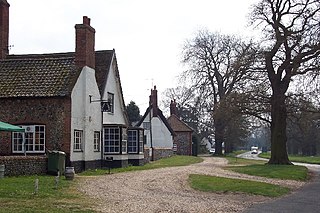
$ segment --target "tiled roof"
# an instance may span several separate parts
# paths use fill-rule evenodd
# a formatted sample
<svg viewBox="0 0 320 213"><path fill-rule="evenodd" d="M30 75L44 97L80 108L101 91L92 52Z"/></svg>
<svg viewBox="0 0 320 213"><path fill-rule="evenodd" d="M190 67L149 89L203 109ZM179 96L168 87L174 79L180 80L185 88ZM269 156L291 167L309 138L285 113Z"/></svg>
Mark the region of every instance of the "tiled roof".
<svg viewBox="0 0 320 213"><path fill-rule="evenodd" d="M158 107L158 116L162 121L173 136L175 135L175 133L173 129L170 125L168 121L164 116L161 110ZM142 126L141 125L149 113L151 113L152 105L150 105L146 110L146 111L140 120L135 126L136 127Z"/></svg>
<svg viewBox="0 0 320 213"><path fill-rule="evenodd" d="M104 50L102 51L96 51L95 54L95 59L96 63L95 70L97 83L99 88L100 93L101 95L103 90L104 92L104 88L110 68L113 56L115 52L114 50Z"/></svg>
<svg viewBox="0 0 320 213"><path fill-rule="evenodd" d="M167 118L168 122L174 131L175 132L191 132L193 131L191 127L190 127L185 123L179 119L176 115L171 115L168 119Z"/></svg>
<svg viewBox="0 0 320 213"><path fill-rule="evenodd" d="M75 54L71 52L69 53L41 54L25 55L10 55L5 59L0 61L0 98L17 97L44 97L67 96L71 94L74 85L79 75L81 70L77 69L75 65ZM96 51L96 77L100 93L103 91L111 64L111 63L115 50L105 50L103 51Z"/></svg>
<svg viewBox="0 0 320 213"><path fill-rule="evenodd" d="M0 61L0 98L9 97L42 97L65 96L70 95L73 87L80 72L76 67L74 61L74 53L59 53L57 54L22 55L10 55L5 59Z"/></svg>

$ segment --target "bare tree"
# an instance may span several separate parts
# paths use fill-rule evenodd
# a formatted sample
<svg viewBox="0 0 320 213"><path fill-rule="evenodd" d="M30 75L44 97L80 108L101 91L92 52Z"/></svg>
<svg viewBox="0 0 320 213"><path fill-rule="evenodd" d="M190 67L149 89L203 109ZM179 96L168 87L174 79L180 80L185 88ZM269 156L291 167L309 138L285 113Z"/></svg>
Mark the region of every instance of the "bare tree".
<svg viewBox="0 0 320 213"><path fill-rule="evenodd" d="M251 16L252 23L257 23L257 26L261 27L265 37L261 42L263 50L264 61L262 69L266 69L268 78L270 82L272 91L270 103L271 105L271 157L268 164L290 164L287 153L287 144L286 125L287 115L286 94L289 88L290 83L298 76L303 76L307 79L312 80L319 73L320 67L320 4L319 0L262 0L254 6Z"/></svg>
<svg viewBox="0 0 320 213"><path fill-rule="evenodd" d="M164 97L161 103L164 109L169 109L170 102L174 100L176 101L177 113L180 118L191 127L200 138L206 137L213 133L210 131L212 124L208 118L208 114L206 111L205 101L201 97L201 95L197 93L194 89L185 87L184 86L180 86L175 88L169 88L165 90L162 96Z"/></svg>
<svg viewBox="0 0 320 213"><path fill-rule="evenodd" d="M206 101L206 107L213 121L215 134L216 154L221 155L222 153L222 144L224 141L224 135L227 124L226 116L228 103L226 100L229 95L234 94L235 91L241 91L246 88L246 84L254 78L254 70L251 68L255 61L256 50L252 42L245 42L241 39L234 36L223 35L218 33L211 33L207 31L200 31L196 37L186 43L183 53L183 62L188 66L188 70L182 74L189 79L192 88L198 91L202 99Z"/></svg>

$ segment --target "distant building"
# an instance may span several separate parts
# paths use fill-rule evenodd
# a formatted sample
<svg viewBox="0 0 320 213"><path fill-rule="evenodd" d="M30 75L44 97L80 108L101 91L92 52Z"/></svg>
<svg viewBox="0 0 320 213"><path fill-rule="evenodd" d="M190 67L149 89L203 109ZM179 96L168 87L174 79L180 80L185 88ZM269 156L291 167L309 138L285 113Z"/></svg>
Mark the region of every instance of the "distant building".
<svg viewBox="0 0 320 213"><path fill-rule="evenodd" d="M146 110L141 120L138 122L136 126L144 129L145 140L146 142L145 146L150 149L150 156L151 160L158 160L158 159L171 156L173 153L173 140L174 132L167 120L164 116L162 112L158 107L158 99L156 86L151 91L149 106Z"/></svg>
<svg viewBox="0 0 320 213"><path fill-rule="evenodd" d="M178 115L176 105L176 101L172 100L170 104L170 117L167 119L174 132L173 142L175 149L176 154L181 155L192 155L192 137L193 129L190 127L178 117Z"/></svg>

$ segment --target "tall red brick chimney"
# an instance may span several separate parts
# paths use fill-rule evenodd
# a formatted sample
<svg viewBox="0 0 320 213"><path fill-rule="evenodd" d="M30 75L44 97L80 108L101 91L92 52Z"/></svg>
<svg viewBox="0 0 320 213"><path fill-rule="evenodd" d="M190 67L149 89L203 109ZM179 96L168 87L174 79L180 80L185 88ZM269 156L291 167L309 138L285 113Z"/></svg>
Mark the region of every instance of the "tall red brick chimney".
<svg viewBox="0 0 320 213"><path fill-rule="evenodd" d="M0 59L5 59L6 57L9 53L9 48L8 50L9 44L9 7L10 7L9 3L5 0L0 0L0 49Z"/></svg>
<svg viewBox="0 0 320 213"><path fill-rule="evenodd" d="M151 116L156 117L158 116L158 107L157 92L156 86L154 86L154 89L151 89L150 102L150 106L152 106L153 115Z"/></svg>
<svg viewBox="0 0 320 213"><path fill-rule="evenodd" d="M87 16L83 16L83 24L77 24L75 25L76 33L76 41L75 60L76 66L80 68L87 66L93 68L95 68L95 30L94 28L90 26L90 20Z"/></svg>

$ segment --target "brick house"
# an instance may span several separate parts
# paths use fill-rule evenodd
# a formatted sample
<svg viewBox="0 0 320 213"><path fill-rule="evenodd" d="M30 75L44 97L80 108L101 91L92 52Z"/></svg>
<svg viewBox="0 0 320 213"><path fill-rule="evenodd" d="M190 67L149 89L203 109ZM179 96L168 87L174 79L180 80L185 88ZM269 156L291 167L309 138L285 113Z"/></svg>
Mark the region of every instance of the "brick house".
<svg viewBox="0 0 320 213"><path fill-rule="evenodd" d="M192 137L193 129L190 127L178 117L177 111L176 104L175 100L172 100L170 104L170 117L167 119L175 134L174 133L173 141L175 149L176 154L181 155L192 155Z"/></svg>
<svg viewBox="0 0 320 213"><path fill-rule="evenodd" d="M136 126L144 129L144 133L146 142L146 147L150 149L150 159L153 160L158 160L158 159L171 156L173 153L173 140L174 132L167 120L160 109L158 107L158 98L156 86L151 90L151 94L149 98L149 105L140 121L136 125Z"/></svg>
<svg viewBox="0 0 320 213"><path fill-rule="evenodd" d="M128 123L115 51L109 50L95 51L95 29L90 26L90 19L84 15L83 23L75 25L76 42L75 52L44 54L10 55L8 50L9 22L9 5L6 0L0 0L0 120L23 127L27 131L23 133L1 133L0 150L0 156L21 155L45 155L48 150L57 150L64 151L67 157L66 165L75 167L76 172L92 168L98 168L104 165L106 157L112 157L114 166L124 166L128 164L127 143L127 129Z"/></svg>

